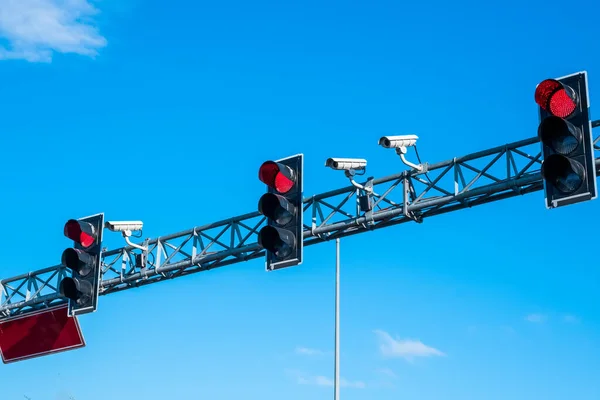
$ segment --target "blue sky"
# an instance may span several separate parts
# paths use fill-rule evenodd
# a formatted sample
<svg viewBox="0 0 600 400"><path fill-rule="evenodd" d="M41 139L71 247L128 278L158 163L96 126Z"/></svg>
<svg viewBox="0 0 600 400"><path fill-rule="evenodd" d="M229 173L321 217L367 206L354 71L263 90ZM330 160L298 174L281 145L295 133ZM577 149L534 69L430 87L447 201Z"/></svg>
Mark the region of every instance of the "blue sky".
<svg viewBox="0 0 600 400"><path fill-rule="evenodd" d="M345 177L322 166L328 156L368 158L368 175L383 176L405 169L396 156L376 145L380 135L411 133L419 135L419 152L424 161L437 162L535 135L538 122L532 91L541 79L588 70L593 116L595 93L600 93L600 59L594 50L600 26L568 19L598 13L598 5L590 0L568 2L574 11L562 16L565 3L552 1L456 2L293 2L86 0L0 0L0 64L1 88L0 180L2 186L0 275L5 278L58 263L62 250L69 244L61 232L65 220L104 211L109 219L144 220L144 236L156 237L254 210L264 187L256 177L260 162L304 152L306 196L347 185ZM342 240L341 374L343 399L503 399L600 399L600 266L597 255L598 201L547 211L541 191L529 195L356 236ZM85 349L0 367L3 399L62 399L326 399L332 396L334 242L306 248L304 265L267 274L261 259L100 298L99 311L80 319L88 345ZM555 232L579 235L567 243L551 242ZM110 249L123 244L119 236L107 234L106 244Z"/></svg>

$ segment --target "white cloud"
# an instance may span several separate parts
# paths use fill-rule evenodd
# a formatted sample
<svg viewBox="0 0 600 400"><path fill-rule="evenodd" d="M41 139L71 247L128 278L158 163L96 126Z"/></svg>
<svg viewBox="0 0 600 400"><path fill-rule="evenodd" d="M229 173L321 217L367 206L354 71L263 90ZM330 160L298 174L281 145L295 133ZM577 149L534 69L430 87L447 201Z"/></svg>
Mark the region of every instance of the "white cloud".
<svg viewBox="0 0 600 400"><path fill-rule="evenodd" d="M298 384L305 385L309 385L329 387L333 387L333 379L321 375L315 376L307 375L299 371L295 370L287 370L288 375L290 375L295 379ZM346 379L340 377L340 387L344 388L348 388L363 389L367 387L366 383L360 380L354 381L349 381Z"/></svg>
<svg viewBox="0 0 600 400"><path fill-rule="evenodd" d="M317 376L309 377L302 376L298 377L298 384L315 385L320 386L333 387L333 379L328 378L324 376ZM340 377L340 387L355 388L362 389L366 388L366 383L362 381L349 381Z"/></svg>
<svg viewBox="0 0 600 400"><path fill-rule="evenodd" d="M416 357L446 356L445 354L439 350L424 344L419 340L407 339L395 339L385 331L379 330L374 331L379 340L379 347L381 354L385 357L399 357L404 358L409 361Z"/></svg>
<svg viewBox="0 0 600 400"><path fill-rule="evenodd" d="M573 315L566 315L563 317L563 321L567 323L577 323L579 322L579 318Z"/></svg>
<svg viewBox="0 0 600 400"><path fill-rule="evenodd" d="M392 370L388 368L380 368L376 370L377 372L378 373L392 379L397 379L397 377L396 373Z"/></svg>
<svg viewBox="0 0 600 400"><path fill-rule="evenodd" d="M507 325L503 325L499 328L502 330L506 333L512 335L513 335L517 332L516 331L513 327Z"/></svg>
<svg viewBox="0 0 600 400"><path fill-rule="evenodd" d="M320 355L324 354L324 352L320 350L311 348L303 347L296 347L295 352L297 353L295 354L308 355Z"/></svg>
<svg viewBox="0 0 600 400"><path fill-rule="evenodd" d="M531 314L530 314L525 317L525 320L532 323L542 323L546 321L546 316L541 314L535 313Z"/></svg>
<svg viewBox="0 0 600 400"><path fill-rule="evenodd" d="M0 59L22 59L32 62L50 62L54 52L63 53L72 53L92 57L96 56L99 49L105 47L107 42L92 23L91 17L99 12L86 0L0 0L0 38L6 39L9 45L4 48L0 43Z"/></svg>

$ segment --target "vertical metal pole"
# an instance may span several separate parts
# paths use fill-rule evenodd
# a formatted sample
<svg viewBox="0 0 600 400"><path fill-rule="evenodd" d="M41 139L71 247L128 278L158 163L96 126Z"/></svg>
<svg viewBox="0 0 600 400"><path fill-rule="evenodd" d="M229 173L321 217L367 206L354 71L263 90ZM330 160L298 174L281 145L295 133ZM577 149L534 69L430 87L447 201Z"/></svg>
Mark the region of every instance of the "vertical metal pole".
<svg viewBox="0 0 600 400"><path fill-rule="evenodd" d="M340 238L336 238L336 248L335 291L335 333L334 358L335 356L334 365L334 400L339 400L339 330L339 309L340 297L339 293L340 281Z"/></svg>

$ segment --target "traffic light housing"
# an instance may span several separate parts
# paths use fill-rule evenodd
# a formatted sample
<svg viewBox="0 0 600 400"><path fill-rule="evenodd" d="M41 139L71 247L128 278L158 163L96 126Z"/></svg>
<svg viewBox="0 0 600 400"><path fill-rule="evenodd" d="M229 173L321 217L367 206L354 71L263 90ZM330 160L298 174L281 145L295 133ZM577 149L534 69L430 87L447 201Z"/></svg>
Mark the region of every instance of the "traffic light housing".
<svg viewBox="0 0 600 400"><path fill-rule="evenodd" d="M266 270L269 271L302 264L303 245L303 153L275 161L267 161L262 164L259 170L259 179L267 185L267 192L260 199L258 203L258 211L267 218L267 223L258 233L258 244L266 250Z"/></svg>
<svg viewBox="0 0 600 400"><path fill-rule="evenodd" d="M535 91L535 100L539 107L539 113L540 123L538 129L538 137L541 143L543 159L541 170L544 186L546 207L550 209L594 199L597 197L596 173L592 131L589 109L589 97L587 81L587 73L583 71L556 79L547 79L538 84Z"/></svg>
<svg viewBox="0 0 600 400"><path fill-rule="evenodd" d="M97 307L101 274L101 255L102 237L104 226L104 213L94 215L79 219L69 219L64 226L64 235L74 241L74 246L63 251L60 263L72 272L71 276L62 279L59 289L61 295L69 300L68 314L71 316L94 312Z"/></svg>

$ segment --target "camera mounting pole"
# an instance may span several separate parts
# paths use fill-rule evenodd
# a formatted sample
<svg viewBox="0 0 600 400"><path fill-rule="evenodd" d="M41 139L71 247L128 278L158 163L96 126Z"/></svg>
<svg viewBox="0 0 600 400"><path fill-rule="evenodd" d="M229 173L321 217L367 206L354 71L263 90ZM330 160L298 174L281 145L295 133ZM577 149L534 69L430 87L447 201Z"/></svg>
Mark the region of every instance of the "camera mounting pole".
<svg viewBox="0 0 600 400"><path fill-rule="evenodd" d="M139 231L140 235L136 237L141 237L143 225L143 221L108 221L104 224L106 228L114 232L121 232L125 242L131 247L142 251L140 254L134 254L136 264L140 269L145 270L148 253L148 239L144 240L144 245L139 245L134 243L129 239L132 237L133 231Z"/></svg>
<svg viewBox="0 0 600 400"><path fill-rule="evenodd" d="M423 165L419 164L415 164L411 162L406 159L405 155L407 152L407 148L406 146L402 146L397 148L396 147L396 152L400 157L403 163L409 167L421 172L424 170Z"/></svg>

